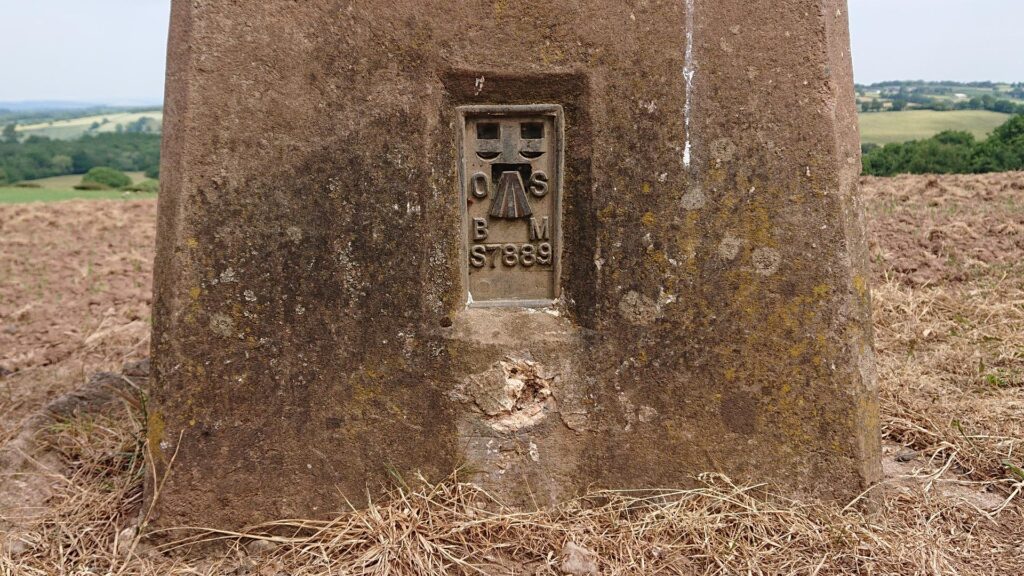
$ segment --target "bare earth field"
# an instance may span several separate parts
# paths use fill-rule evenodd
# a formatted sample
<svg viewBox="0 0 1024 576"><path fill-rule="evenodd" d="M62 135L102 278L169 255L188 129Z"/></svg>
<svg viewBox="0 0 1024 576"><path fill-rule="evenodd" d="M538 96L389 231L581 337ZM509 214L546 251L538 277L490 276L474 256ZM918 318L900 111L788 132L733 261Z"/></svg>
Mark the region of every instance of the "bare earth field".
<svg viewBox="0 0 1024 576"><path fill-rule="evenodd" d="M0 574L160 574L294 576L318 574L959 574L1024 575L1024 173L971 176L868 178L862 181L871 232L876 329L882 397L886 482L848 507L787 501L760 487L737 487L721 476L702 476L702 488L649 495L599 492L553 511L514 514L461 480L402 489L369 510L349 513L330 523L290 520L233 534L186 531L159 535L168 544L158 549L139 536L149 519L140 497L144 473L144 368L90 381L96 371L114 371L147 355L155 202L74 201L48 204L0 205ZM219 552L202 554L190 545L222 540Z"/></svg>

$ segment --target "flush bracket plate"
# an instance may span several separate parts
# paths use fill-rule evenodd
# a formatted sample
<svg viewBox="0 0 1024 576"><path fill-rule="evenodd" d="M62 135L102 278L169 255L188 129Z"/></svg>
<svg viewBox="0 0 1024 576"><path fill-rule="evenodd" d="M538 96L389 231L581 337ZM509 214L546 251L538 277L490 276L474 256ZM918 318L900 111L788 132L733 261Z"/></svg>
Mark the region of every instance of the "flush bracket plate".
<svg viewBox="0 0 1024 576"><path fill-rule="evenodd" d="M466 288L466 302L469 307L510 307L533 308L551 306L559 298L562 249L562 192L564 175L564 114L560 105L495 105L458 107L460 201L463 217L463 284Z"/></svg>

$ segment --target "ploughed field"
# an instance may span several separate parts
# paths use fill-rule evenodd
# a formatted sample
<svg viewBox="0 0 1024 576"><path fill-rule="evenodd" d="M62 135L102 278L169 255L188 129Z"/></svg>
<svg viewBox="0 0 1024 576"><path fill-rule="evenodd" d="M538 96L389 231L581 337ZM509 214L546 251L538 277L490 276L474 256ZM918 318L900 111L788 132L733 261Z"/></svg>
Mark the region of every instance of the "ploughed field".
<svg viewBox="0 0 1024 576"><path fill-rule="evenodd" d="M168 556L136 537L147 518L139 492L144 471L144 397L131 386L101 412L67 411L43 427L34 416L48 403L82 387L96 371L114 370L148 354L156 201L85 201L0 205L0 574L102 573L149 574L420 574L427 573L584 574L595 567L605 574L846 574L850 573L949 574L1024 574L1024 173L967 176L867 178L861 182L869 224L887 481L873 495L878 511L788 501L708 476L700 489L668 492L655 499L620 493L601 493L554 511L513 516L470 486L453 480L431 488L409 488L367 512L349 513L330 525L291 520L277 525L279 538L267 527L254 528L245 540L230 534L200 534L197 538L225 538L231 554ZM34 442L27 442L24 425L37 422ZM183 533L164 535L164 541L190 536ZM128 378L143 389L145 377Z"/></svg>

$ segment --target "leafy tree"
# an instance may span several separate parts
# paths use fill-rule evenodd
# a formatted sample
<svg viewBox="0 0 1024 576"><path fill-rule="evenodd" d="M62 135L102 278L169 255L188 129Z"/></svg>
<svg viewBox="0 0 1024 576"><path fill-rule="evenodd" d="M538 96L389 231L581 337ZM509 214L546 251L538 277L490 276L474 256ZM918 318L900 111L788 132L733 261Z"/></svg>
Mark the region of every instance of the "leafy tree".
<svg viewBox="0 0 1024 576"><path fill-rule="evenodd" d="M1024 114L1012 117L989 136L986 140L979 142L970 133L951 131L943 132L929 139L863 149L863 162L865 175L889 176L902 173L922 174L927 173L981 173L1024 169Z"/></svg>
<svg viewBox="0 0 1024 576"><path fill-rule="evenodd" d="M58 154L52 157L51 164L55 170L61 174L67 174L72 172L74 164L73 159L69 156L65 154Z"/></svg>
<svg viewBox="0 0 1024 576"><path fill-rule="evenodd" d="M7 143L17 143L19 139L16 129L18 124L12 123L4 127L3 133L3 141Z"/></svg>
<svg viewBox="0 0 1024 576"><path fill-rule="evenodd" d="M152 118L145 116L143 116L132 122L128 123L125 127L125 132L134 133L158 132L160 127L158 122Z"/></svg>
<svg viewBox="0 0 1024 576"><path fill-rule="evenodd" d="M131 185L132 181L130 177L122 171L108 167L96 167L89 170L82 180L83 185L93 184L117 189Z"/></svg>
<svg viewBox="0 0 1024 576"><path fill-rule="evenodd" d="M1019 143L1024 143L1024 115L1017 115L993 131L992 138L1000 142L1010 144Z"/></svg>
<svg viewBox="0 0 1024 576"><path fill-rule="evenodd" d="M43 137L33 136L18 143L8 143L0 139L0 167L6 174L9 182L42 178L70 173L83 174L96 166L108 166L124 171L148 171L154 173L158 172L161 136L154 134L125 134L101 133L87 135L77 140L53 140ZM58 156L64 156L71 159L71 168L67 170L67 163L65 159L55 160Z"/></svg>
<svg viewBox="0 0 1024 576"><path fill-rule="evenodd" d="M1011 114L1015 112L1017 107L1014 103L1008 100L997 100L993 105L992 110L996 112L1006 113Z"/></svg>

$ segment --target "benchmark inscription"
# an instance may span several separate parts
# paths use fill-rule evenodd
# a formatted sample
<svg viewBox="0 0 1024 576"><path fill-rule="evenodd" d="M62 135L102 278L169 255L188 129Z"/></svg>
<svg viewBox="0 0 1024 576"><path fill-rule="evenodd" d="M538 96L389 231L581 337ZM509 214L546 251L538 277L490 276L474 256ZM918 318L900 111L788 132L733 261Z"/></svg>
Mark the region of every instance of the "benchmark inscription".
<svg viewBox="0 0 1024 576"><path fill-rule="evenodd" d="M461 132L461 177L463 191L466 255L464 270L468 288L467 301L474 306L545 306L557 298L561 235L561 195L563 160L563 132L561 107L544 106L472 106L459 109Z"/></svg>

